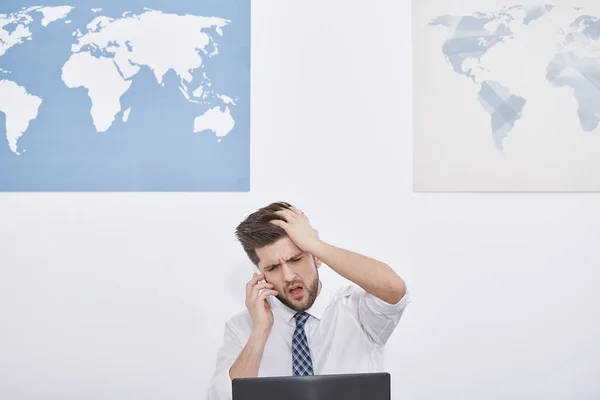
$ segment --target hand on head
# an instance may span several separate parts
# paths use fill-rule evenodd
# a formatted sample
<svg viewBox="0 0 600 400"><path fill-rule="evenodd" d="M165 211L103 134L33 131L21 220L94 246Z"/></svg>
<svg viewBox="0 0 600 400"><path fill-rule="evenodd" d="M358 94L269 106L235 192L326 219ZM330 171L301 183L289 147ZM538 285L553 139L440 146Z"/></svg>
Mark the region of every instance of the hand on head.
<svg viewBox="0 0 600 400"><path fill-rule="evenodd" d="M308 218L304 213L293 207L281 210L274 213L283 219L283 220L274 219L269 222L283 229L291 240L295 243L295 245L303 251L310 252L311 254L320 241L318 231L312 227Z"/></svg>

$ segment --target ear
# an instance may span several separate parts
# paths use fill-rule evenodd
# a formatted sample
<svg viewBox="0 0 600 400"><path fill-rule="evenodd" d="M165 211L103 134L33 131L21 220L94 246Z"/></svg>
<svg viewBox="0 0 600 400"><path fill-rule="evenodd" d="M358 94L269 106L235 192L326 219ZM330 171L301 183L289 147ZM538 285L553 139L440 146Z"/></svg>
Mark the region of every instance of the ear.
<svg viewBox="0 0 600 400"><path fill-rule="evenodd" d="M320 268L322 264L322 262L318 257L314 256L313 255L314 262L316 266L316 268Z"/></svg>

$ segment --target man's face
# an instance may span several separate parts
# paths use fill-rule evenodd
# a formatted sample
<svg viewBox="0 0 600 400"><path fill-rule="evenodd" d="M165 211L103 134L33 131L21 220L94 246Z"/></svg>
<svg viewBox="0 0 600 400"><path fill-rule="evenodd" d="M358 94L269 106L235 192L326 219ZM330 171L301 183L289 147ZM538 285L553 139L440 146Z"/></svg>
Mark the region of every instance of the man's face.
<svg viewBox="0 0 600 400"><path fill-rule="evenodd" d="M296 311L303 311L311 307L317 297L319 290L318 268L322 263L310 254L303 252L287 236L275 243L255 250L260 260L258 267L265 276L266 282L273 284L274 288L280 294L276 297L285 305Z"/></svg>

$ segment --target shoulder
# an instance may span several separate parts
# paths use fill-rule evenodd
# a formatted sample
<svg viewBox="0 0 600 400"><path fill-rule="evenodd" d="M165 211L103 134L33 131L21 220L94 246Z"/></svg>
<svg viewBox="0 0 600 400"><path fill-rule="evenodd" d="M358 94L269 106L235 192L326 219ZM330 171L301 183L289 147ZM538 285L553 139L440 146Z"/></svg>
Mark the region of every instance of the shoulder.
<svg viewBox="0 0 600 400"><path fill-rule="evenodd" d="M355 284L349 284L342 287L333 294L331 301L340 304L338 305L349 307L354 309L363 308L367 308L379 313L386 314L402 313L406 306L411 302L410 295L408 291L402 299L397 304L391 304L386 302L367 292L362 288Z"/></svg>
<svg viewBox="0 0 600 400"><path fill-rule="evenodd" d="M240 339L246 336L251 332L252 328L252 319L247 309L239 311L231 316L225 323L225 330L232 333Z"/></svg>
<svg viewBox="0 0 600 400"><path fill-rule="evenodd" d="M249 311L246 309L244 309L239 311L234 314L227 320L226 325L233 326L237 326L244 325L251 322L251 317Z"/></svg>
<svg viewBox="0 0 600 400"><path fill-rule="evenodd" d="M354 284L348 284L335 289L330 291L326 294L329 306L339 307L346 308L355 308L358 302L363 295L367 294L363 289L358 286Z"/></svg>
<svg viewBox="0 0 600 400"><path fill-rule="evenodd" d="M360 298L365 295L369 295L366 291L354 283L349 284L345 285L330 293L332 303L333 302L345 302L355 300Z"/></svg>

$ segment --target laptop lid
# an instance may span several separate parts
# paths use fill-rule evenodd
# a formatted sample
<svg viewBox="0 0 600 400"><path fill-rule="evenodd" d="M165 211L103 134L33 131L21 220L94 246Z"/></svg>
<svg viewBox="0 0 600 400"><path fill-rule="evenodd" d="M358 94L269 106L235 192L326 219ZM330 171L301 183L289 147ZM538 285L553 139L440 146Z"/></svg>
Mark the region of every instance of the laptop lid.
<svg viewBox="0 0 600 400"><path fill-rule="evenodd" d="M232 381L233 400L334 400L338 399L349 400L391 400L391 378L390 373L374 373L336 374L297 377L293 376L244 378L237 378Z"/></svg>

